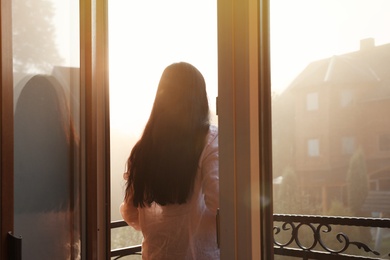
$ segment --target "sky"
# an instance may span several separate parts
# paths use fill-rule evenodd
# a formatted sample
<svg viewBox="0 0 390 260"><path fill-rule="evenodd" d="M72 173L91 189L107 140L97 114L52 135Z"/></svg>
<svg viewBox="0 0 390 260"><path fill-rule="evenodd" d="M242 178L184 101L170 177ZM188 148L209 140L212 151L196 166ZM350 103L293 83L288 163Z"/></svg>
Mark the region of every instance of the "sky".
<svg viewBox="0 0 390 260"><path fill-rule="evenodd" d="M186 61L196 66L205 77L211 110L215 112L215 98L217 94L217 10L217 0L146 0L140 1L114 0L109 2L109 44L110 88L111 152L112 190L118 190L119 185L123 185L121 178L125 162L134 142L139 138L150 112L159 79L164 68L173 62ZM270 0L271 48L271 81L273 91L281 93L291 82L310 62L342 54L359 50L360 40L374 37L376 45L390 43L390 0ZM113 200L121 198L122 194L112 194ZM117 208L114 202L113 218L117 217Z"/></svg>
<svg viewBox="0 0 390 260"><path fill-rule="evenodd" d="M217 94L217 40L216 1L204 0L189 1L185 0L144 0L140 1L120 0L109 1L109 41L110 91L111 149L112 219L119 219L118 204L123 198L123 194L119 188L124 185L122 177L125 167L125 163L132 147L142 133L145 124L149 116L160 77L165 67L175 62L184 61L189 62L199 69L205 78L211 110L215 111L215 98Z"/></svg>
<svg viewBox="0 0 390 260"><path fill-rule="evenodd" d="M136 121L142 125L141 129L137 129L138 132L142 131L145 118L149 116L158 82L164 68L173 62L184 61L189 62L199 69L205 78L211 104L217 96L217 57L216 2L208 0L187 1L175 0L160 1L156 0L148 1L109 1L109 24L110 36L109 40L110 62L110 94L114 101L111 108L118 111L126 111L137 110L136 114L132 116L131 121ZM113 113L114 124L123 127L130 121L126 119L126 114L122 115L116 120L117 113ZM215 112L215 105L210 104Z"/></svg>
<svg viewBox="0 0 390 260"><path fill-rule="evenodd" d="M132 120L142 125L149 114L159 78L164 68L172 62L185 61L192 63L203 73L208 88L211 110L215 110L215 98L217 94L217 11L216 0L152 0L142 1L117 0L109 1L110 61L110 95L112 96L113 124L123 128L126 123L123 116L116 112L136 109L138 113L132 116ZM390 0L270 0L271 14L271 77L273 91L282 92L291 82L310 62L359 49L360 40L367 38L374 38L377 45L390 43ZM143 131L141 126L137 131Z"/></svg>
<svg viewBox="0 0 390 260"><path fill-rule="evenodd" d="M270 17L271 31L271 69L272 89L281 93L291 82L310 62L342 54L359 50L361 40L367 38L374 38L376 45L390 43L390 1L385 0L270 0L271 13Z"/></svg>

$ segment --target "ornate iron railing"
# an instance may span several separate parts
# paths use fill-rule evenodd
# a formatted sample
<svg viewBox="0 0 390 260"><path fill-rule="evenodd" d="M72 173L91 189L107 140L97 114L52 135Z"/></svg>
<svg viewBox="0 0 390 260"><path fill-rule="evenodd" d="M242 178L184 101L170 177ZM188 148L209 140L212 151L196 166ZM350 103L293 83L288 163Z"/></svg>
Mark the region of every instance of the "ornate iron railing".
<svg viewBox="0 0 390 260"><path fill-rule="evenodd" d="M290 215L274 214L274 251L275 255L280 255L298 257L304 259L390 259L390 248L386 249L388 252L379 252L366 243L359 241L352 241L348 234L343 232L331 233L337 227L349 227L366 228L366 231L370 232L369 228L386 228L390 230L390 219L376 218L335 217L329 216ZM355 256L346 252L351 250L359 251ZM284 241L279 240L283 237ZM330 234L332 236L325 237Z"/></svg>
<svg viewBox="0 0 390 260"><path fill-rule="evenodd" d="M363 259L369 260L380 259L390 259L390 248L386 249L389 252L378 252L371 246L361 241L354 241L350 239L349 234L339 232L332 238L339 246L334 248L328 244L329 240L324 239L324 235L329 234L333 231L335 226L348 227L383 228L390 230L390 219L386 218L366 218L344 217L322 216L298 215L292 215L274 214L274 255L288 256L298 258L305 260L312 259L326 260ZM140 254L141 250L141 244L136 246L114 249L111 252L111 258L118 259L127 255ZM128 225L123 221L111 222L111 229L123 227ZM345 253L352 248L356 249L361 252L357 255L353 255ZM285 241L279 240L280 236L284 236Z"/></svg>

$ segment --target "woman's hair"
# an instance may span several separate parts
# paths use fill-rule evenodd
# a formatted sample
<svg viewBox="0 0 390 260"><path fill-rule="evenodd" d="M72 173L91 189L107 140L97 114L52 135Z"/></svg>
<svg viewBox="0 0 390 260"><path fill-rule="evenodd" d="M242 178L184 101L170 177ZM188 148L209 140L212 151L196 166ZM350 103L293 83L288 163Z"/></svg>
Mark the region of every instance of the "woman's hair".
<svg viewBox="0 0 390 260"><path fill-rule="evenodd" d="M186 202L192 193L195 177L198 167L199 158L204 146L206 137L209 127L209 109L204 79L201 73L191 64L182 62L172 64L165 69L161 77L151 113L141 138L133 148L127 162L128 179L126 189L126 198L133 193L133 205L143 207L154 202L161 205L174 204L182 204Z"/></svg>

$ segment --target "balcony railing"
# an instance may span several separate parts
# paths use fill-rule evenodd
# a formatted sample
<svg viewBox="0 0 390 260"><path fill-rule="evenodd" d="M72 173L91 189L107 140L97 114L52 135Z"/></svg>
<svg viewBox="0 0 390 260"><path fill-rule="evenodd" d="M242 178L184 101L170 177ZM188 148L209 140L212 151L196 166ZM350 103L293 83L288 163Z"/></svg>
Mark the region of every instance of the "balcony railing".
<svg viewBox="0 0 390 260"><path fill-rule="evenodd" d="M376 218L340 217L326 216L294 215L288 215L274 214L274 254L277 255L291 256L303 259L330 259L334 260L343 259L390 259L390 247L386 248L387 252L381 252L364 242L353 240L351 235L343 231L339 228L355 227L355 231L359 228L366 228L366 235L370 236L372 229L379 229L384 228L390 231L390 219ZM357 253L353 255L346 253L352 250ZM282 243L278 238L284 235L284 240ZM349 231L354 231L350 228Z"/></svg>
<svg viewBox="0 0 390 260"><path fill-rule="evenodd" d="M121 259L119 258L129 255L141 254L141 245L135 245L133 246L121 248L111 250L111 258L116 259ZM110 228L113 229L117 228L126 227L127 225L127 223L126 222L122 220L123 221L117 221L111 222L111 224Z"/></svg>
<svg viewBox="0 0 390 260"><path fill-rule="evenodd" d="M337 231L331 239L324 237L341 227L349 227L375 229L385 229L390 233L390 219L386 218L368 218L346 217L321 216L299 215L292 215L274 214L274 255L288 256L304 260L313 259L330 259L334 260L355 259L364 259L368 260L381 259L390 259L390 247L385 249L386 252L381 252L364 242L352 240L349 234L342 231ZM141 245L137 245L129 247L116 249L111 250L111 258L118 259L127 255L140 254L141 250ZM111 222L111 228L124 227L128 225L123 221ZM352 249L359 252L358 254L347 254ZM278 240L281 238L285 240Z"/></svg>

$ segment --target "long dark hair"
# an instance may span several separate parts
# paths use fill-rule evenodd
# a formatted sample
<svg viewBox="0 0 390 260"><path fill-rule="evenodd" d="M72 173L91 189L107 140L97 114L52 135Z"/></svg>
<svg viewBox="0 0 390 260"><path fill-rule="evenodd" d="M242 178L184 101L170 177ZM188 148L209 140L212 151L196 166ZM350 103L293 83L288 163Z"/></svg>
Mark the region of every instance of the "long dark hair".
<svg viewBox="0 0 390 260"><path fill-rule="evenodd" d="M204 146L206 137L209 127L209 109L204 79L202 75L195 67L188 63L181 62L172 64L165 69L161 77L151 113L141 138L133 148L127 162L127 168L128 178L125 199L132 193L134 206L139 207L149 206L153 201L160 205L177 204L182 204L186 202L192 193L195 178L198 167L198 161Z"/></svg>

